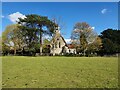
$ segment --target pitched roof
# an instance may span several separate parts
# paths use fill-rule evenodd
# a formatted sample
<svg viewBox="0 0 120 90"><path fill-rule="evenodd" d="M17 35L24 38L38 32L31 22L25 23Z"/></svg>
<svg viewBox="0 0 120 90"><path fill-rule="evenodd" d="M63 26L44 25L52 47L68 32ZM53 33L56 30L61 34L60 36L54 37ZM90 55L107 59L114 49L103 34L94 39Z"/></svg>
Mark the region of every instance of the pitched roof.
<svg viewBox="0 0 120 90"><path fill-rule="evenodd" d="M52 39L51 42L55 39L54 38L60 37L59 38L61 37L65 44L66 47L67 45L67 43L66 42L60 33L55 33L55 34Z"/></svg>
<svg viewBox="0 0 120 90"><path fill-rule="evenodd" d="M76 47L72 44L68 44L68 46L67 44L68 48L73 49Z"/></svg>

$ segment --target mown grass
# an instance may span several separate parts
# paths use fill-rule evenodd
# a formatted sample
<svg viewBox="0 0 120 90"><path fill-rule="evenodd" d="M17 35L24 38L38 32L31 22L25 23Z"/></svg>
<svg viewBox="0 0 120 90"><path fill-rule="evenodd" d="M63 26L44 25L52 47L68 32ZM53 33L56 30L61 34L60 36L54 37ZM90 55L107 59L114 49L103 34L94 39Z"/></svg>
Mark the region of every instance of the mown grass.
<svg viewBox="0 0 120 90"><path fill-rule="evenodd" d="M117 57L109 57L111 58L105 57L89 57L91 58L85 57L36 57L11 56L7 57L3 57L2 60L2 72L3 70L2 77L2 87L5 88L99 88L114 88L118 87L118 62Z"/></svg>

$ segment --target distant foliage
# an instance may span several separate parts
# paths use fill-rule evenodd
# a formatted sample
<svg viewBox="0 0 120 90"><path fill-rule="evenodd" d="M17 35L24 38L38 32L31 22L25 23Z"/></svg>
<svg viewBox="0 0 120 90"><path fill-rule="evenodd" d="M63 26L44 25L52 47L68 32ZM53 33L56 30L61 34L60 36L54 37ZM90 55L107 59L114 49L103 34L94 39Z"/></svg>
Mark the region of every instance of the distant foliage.
<svg viewBox="0 0 120 90"><path fill-rule="evenodd" d="M21 30L17 27L20 25L16 24L11 24L13 25L8 25L5 30L2 34L2 49L3 53L7 53L6 54L11 50L14 50L14 55L16 55L16 50L21 50L23 46L23 41L22 37L20 33L21 33Z"/></svg>
<svg viewBox="0 0 120 90"><path fill-rule="evenodd" d="M7 55L11 53L15 55L19 54L20 55L31 55L35 56L36 53L40 55L49 55L50 53L50 47L51 41L52 40L43 38L49 36L53 37L55 33L55 30L58 29L58 24L48 19L48 17L36 15L37 14L29 14L31 15L26 15L26 17L24 18L19 18L19 20L18 24L16 24L8 25L2 34L2 37L1 37L0 38L0 42L1 40L0 47L2 47L0 50L3 55ZM120 53L120 30L109 29L105 30L98 36L97 34L90 25L85 22L79 22L74 25L73 30L71 35L71 39L72 45L76 50L76 54L67 53L66 56L91 56L102 55L100 56L108 55L112 55L118 53ZM57 37L52 38L54 44L56 44L55 40L61 34L59 34L55 36ZM65 47L62 47L62 52L65 52ZM1 39L2 38L2 40Z"/></svg>
<svg viewBox="0 0 120 90"><path fill-rule="evenodd" d="M100 52L100 53L104 55L105 54L112 55L110 54L120 53L120 30L108 29L106 30L105 30L101 33L100 37L102 38L102 44L103 42L102 47L102 48Z"/></svg>

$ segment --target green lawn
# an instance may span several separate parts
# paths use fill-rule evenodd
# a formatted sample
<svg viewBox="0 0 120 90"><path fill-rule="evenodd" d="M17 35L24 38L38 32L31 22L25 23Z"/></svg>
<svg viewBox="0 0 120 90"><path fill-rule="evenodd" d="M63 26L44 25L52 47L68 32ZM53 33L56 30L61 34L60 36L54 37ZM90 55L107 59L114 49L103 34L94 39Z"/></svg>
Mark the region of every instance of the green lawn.
<svg viewBox="0 0 120 90"><path fill-rule="evenodd" d="M118 84L118 62L117 57L109 57L111 58L105 57L80 57L33 57L13 56L9 56L7 57L3 57L2 60L2 76L2 87L5 88L85 88L98 88L96 87L105 88L116 88Z"/></svg>

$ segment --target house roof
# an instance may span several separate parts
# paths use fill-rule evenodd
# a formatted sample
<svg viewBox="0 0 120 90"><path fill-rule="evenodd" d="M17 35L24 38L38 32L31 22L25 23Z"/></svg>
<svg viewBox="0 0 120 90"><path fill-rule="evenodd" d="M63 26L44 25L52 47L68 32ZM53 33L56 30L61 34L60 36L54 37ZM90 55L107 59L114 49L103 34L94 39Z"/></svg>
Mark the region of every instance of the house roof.
<svg viewBox="0 0 120 90"><path fill-rule="evenodd" d="M60 35L60 36L63 40L65 44L66 47L67 45L67 44L64 38Z"/></svg>
<svg viewBox="0 0 120 90"><path fill-rule="evenodd" d="M73 49L76 47L72 44L67 44L68 48Z"/></svg>

